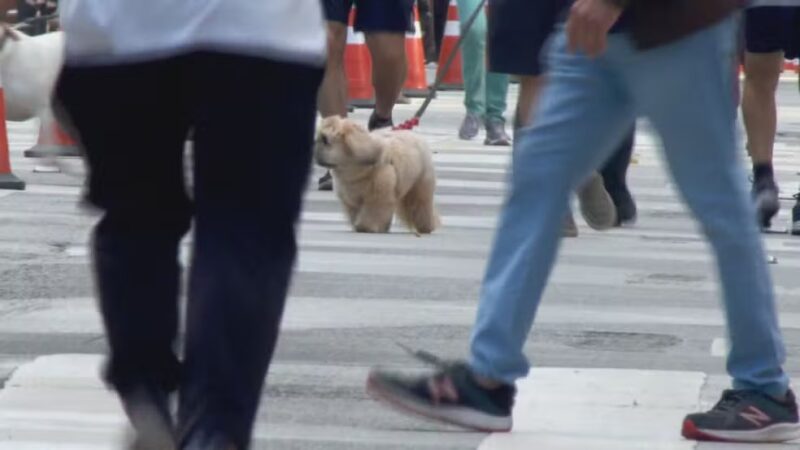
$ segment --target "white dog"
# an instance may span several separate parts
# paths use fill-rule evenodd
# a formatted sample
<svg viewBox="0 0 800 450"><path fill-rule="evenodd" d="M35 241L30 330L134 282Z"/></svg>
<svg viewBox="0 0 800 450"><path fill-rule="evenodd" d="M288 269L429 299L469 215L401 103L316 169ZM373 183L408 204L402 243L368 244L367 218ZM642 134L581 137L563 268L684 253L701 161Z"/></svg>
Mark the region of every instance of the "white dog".
<svg viewBox="0 0 800 450"><path fill-rule="evenodd" d="M34 37L30 37L6 25L0 26L0 77L5 97L6 120L23 121L36 117L43 118L50 114L50 104L55 84L63 63L64 53L64 37L62 32L53 32Z"/></svg>
<svg viewBox="0 0 800 450"><path fill-rule="evenodd" d="M434 205L435 173L431 155L426 143L412 132L380 130L370 133L352 121L334 115L323 120L317 135L315 146L315 159L320 165L332 169L335 190L354 229L359 232L385 233L389 231L395 211L413 232L420 234L432 233L439 225L440 221Z"/></svg>

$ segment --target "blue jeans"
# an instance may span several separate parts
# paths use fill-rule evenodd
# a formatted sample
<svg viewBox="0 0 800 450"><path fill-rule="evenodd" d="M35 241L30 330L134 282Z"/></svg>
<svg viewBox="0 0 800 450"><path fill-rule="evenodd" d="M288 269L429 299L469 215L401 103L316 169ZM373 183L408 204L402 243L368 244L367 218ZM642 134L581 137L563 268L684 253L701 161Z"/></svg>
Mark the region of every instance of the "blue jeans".
<svg viewBox="0 0 800 450"><path fill-rule="evenodd" d="M781 367L786 357L776 315L771 279L737 153L732 72L728 63L734 56L733 21L727 21L669 45L645 52L637 51L626 33L610 34L607 52L595 59L567 52L563 30L555 37L550 57L550 81L543 94L534 126L521 132L515 144L509 196L503 209L485 277L478 314L471 345L471 365L475 373L510 384L527 374L530 365L522 351L555 259L570 192L594 169L606 160L637 116L647 116L663 140L667 160L679 189L710 241L717 257L731 344L727 367L737 389L758 389L774 395L783 395L789 382Z"/></svg>

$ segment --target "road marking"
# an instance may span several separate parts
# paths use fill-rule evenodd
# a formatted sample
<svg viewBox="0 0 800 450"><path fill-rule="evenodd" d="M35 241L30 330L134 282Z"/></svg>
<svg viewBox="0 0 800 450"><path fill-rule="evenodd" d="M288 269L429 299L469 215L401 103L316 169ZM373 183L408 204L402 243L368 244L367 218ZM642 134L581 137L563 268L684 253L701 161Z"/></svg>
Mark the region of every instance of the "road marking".
<svg viewBox="0 0 800 450"><path fill-rule="evenodd" d="M712 357L726 357L728 353L729 349L727 339L720 337L713 339L711 344L710 351Z"/></svg>

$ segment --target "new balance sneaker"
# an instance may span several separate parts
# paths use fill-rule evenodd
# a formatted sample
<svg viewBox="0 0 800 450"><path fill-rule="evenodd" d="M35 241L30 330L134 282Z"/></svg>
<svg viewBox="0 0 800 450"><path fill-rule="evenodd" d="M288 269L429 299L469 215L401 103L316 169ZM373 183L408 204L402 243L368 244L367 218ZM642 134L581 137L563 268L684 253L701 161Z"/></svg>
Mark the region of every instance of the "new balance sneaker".
<svg viewBox="0 0 800 450"><path fill-rule="evenodd" d="M617 223L617 212L613 200L605 188L603 180L599 173L594 172L584 184L577 190L581 212L585 220L590 227L596 230L606 230L614 227Z"/></svg>
<svg viewBox="0 0 800 450"><path fill-rule="evenodd" d="M763 228L770 228L772 220L779 210L780 206L779 195L777 185L772 177L763 177L753 182L752 193L753 198L757 212L758 223Z"/></svg>
<svg viewBox="0 0 800 450"><path fill-rule="evenodd" d="M800 438L800 425L795 397L792 391L788 391L784 400L780 401L758 391L746 390L728 390L723 393L721 400L708 412L688 415L684 420L682 434L685 438L700 441L744 442L782 442Z"/></svg>
<svg viewBox="0 0 800 450"><path fill-rule="evenodd" d="M792 210L792 221L790 231L791 235L800 236L800 193L794 195L796 202Z"/></svg>
<svg viewBox="0 0 800 450"><path fill-rule="evenodd" d="M494 389L488 389L479 385L467 365L461 361L454 363L438 363L437 372L424 376L406 376L393 372L374 369L370 372L367 382L367 391L370 396L404 413L419 416L470 429L486 432L499 432L510 431L512 427L512 406L516 390L513 386L501 385Z"/></svg>

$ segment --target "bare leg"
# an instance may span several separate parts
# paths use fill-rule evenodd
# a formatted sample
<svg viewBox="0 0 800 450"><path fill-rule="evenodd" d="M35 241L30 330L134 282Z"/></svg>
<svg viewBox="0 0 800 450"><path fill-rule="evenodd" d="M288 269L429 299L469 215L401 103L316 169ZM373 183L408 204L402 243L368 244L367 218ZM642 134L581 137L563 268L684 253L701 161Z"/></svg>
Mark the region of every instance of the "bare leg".
<svg viewBox="0 0 800 450"><path fill-rule="evenodd" d="M747 145L753 166L753 194L759 222L764 229L770 227L772 218L778 213L780 206L779 197L772 164L774 143L777 125L777 109L775 97L784 58L783 52L759 54L747 52L745 56L745 80L742 101L742 109L747 138Z"/></svg>
<svg viewBox="0 0 800 450"><path fill-rule="evenodd" d="M747 147L754 165L772 163L773 149L777 124L777 110L775 96L783 63L784 56L782 52L759 54L746 52L744 68L745 72L744 88L742 102L742 111L747 137Z"/></svg>
<svg viewBox="0 0 800 450"><path fill-rule="evenodd" d="M366 34L366 42L372 58L373 73L372 78L376 96L376 102L375 113L381 118L389 120L392 116L393 107L401 92L407 71L407 66L405 48L405 35L401 33L374 32Z"/></svg>
<svg viewBox="0 0 800 450"><path fill-rule="evenodd" d="M345 117L347 113L347 82L344 67L344 54L346 46L347 26L341 22L328 21L327 26L327 39L328 57L325 74L318 96L318 109L323 117L338 115Z"/></svg>
<svg viewBox="0 0 800 450"><path fill-rule="evenodd" d="M327 44L328 56L324 78L319 90L317 100L318 109L322 117L337 115L347 117L347 106L348 97L347 90L347 81L344 66L344 54L346 46L347 28L345 24L334 21L327 21ZM318 188L322 191L333 191L333 183L330 172L326 172L318 181Z"/></svg>

